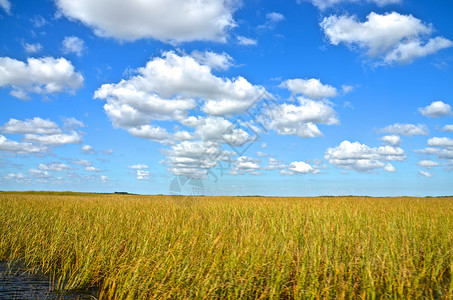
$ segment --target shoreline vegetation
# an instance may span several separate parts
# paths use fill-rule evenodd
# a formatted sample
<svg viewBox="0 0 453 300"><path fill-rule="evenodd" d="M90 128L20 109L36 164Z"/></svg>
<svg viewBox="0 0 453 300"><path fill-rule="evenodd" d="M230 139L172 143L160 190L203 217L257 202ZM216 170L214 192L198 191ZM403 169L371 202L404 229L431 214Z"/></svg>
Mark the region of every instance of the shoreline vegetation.
<svg viewBox="0 0 453 300"><path fill-rule="evenodd" d="M210 298L233 299L241 298L304 299L332 298L377 299L385 298L412 299L453 299L453 197L329 197L236 197L137 195L58 192L0 192L0 261L17 261L33 270L37 269L57 282L61 289L76 290L98 287L100 299L193 299Z"/></svg>

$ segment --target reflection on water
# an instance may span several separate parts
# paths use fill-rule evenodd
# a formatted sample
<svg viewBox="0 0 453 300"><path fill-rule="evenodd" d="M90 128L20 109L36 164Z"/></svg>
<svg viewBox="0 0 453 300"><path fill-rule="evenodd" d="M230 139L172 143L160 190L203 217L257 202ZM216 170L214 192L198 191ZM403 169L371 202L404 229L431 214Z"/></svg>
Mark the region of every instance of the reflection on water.
<svg viewBox="0 0 453 300"><path fill-rule="evenodd" d="M10 267L6 261L0 261L0 299L97 299L97 293L95 289L93 289L86 291L72 291L62 292L52 291L52 286L55 286L49 278L40 273L32 275L28 274L24 270L14 266Z"/></svg>

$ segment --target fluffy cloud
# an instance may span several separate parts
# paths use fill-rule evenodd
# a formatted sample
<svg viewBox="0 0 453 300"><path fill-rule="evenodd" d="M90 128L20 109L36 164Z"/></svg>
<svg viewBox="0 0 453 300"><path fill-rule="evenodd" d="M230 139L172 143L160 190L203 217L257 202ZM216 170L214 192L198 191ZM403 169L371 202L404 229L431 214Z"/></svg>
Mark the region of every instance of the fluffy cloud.
<svg viewBox="0 0 453 300"><path fill-rule="evenodd" d="M83 76L78 72L74 72L74 67L69 61L64 58L54 58L50 57L36 58L28 58L26 63L9 57L0 57L0 87L12 87L11 95L20 99L25 100L29 99L28 93L45 94L51 94L63 92L72 92L79 88L83 85Z"/></svg>
<svg viewBox="0 0 453 300"><path fill-rule="evenodd" d="M81 148L84 153L87 154L94 154L95 152L94 148L92 146L88 145L83 145Z"/></svg>
<svg viewBox="0 0 453 300"><path fill-rule="evenodd" d="M246 46L256 46L257 44L257 40L255 39L248 38L243 36L237 36L238 44Z"/></svg>
<svg viewBox="0 0 453 300"><path fill-rule="evenodd" d="M85 171L92 172L101 172L103 171L99 169L92 166L87 166L85 169Z"/></svg>
<svg viewBox="0 0 453 300"><path fill-rule="evenodd" d="M29 142L37 143L48 146L60 146L68 144L78 144L82 143L82 137L76 132L74 131L70 133L51 134L47 135L29 134L25 134L23 140Z"/></svg>
<svg viewBox="0 0 453 300"><path fill-rule="evenodd" d="M39 170L54 171L60 171L69 170L72 168L65 164L56 162L52 163L40 164L38 168Z"/></svg>
<svg viewBox="0 0 453 300"><path fill-rule="evenodd" d="M214 142L192 141L185 141L171 147L171 149L162 150L162 152L167 158L166 164L168 165L168 171L176 176L185 176L189 178L201 178L207 175L208 170L218 165L219 162L224 162L231 161L232 153L222 149L219 143Z"/></svg>
<svg viewBox="0 0 453 300"><path fill-rule="evenodd" d="M269 158L268 160L268 164L265 168L265 170L281 170L286 168L286 166L280 161L273 158ZM260 155L261 152L258 152L258 156L268 156L266 155Z"/></svg>
<svg viewBox="0 0 453 300"><path fill-rule="evenodd" d="M321 101L316 101L299 97L298 100L300 105L288 104L283 104L272 108L264 114L270 118L270 119L267 125L269 129L273 129L278 133L282 135L293 135L301 137L318 137L323 135L316 124L321 124L334 125L339 124L336 113L329 102Z"/></svg>
<svg viewBox="0 0 453 300"><path fill-rule="evenodd" d="M82 127L86 127L86 126L83 122L72 117L70 118L63 118L64 127L65 129L69 129L71 130L76 129Z"/></svg>
<svg viewBox="0 0 453 300"><path fill-rule="evenodd" d="M243 156L239 156L233 163L234 167L232 169L229 173L231 175L236 175L243 174L247 173L251 175L262 175L259 171L261 167L260 166L260 161L249 157Z"/></svg>
<svg viewBox="0 0 453 300"><path fill-rule="evenodd" d="M132 135L164 143L171 144L176 140L189 140L193 137L187 132L170 134L163 128L156 125L149 125L152 121L175 120L181 122L187 119L187 111L196 108L198 100L203 102L202 110L212 115L226 115L243 113L258 100L271 97L263 87L250 84L245 78L238 77L231 80L214 76L211 71L213 66L217 68L225 67L231 59L225 54L216 54L209 52L202 54L196 52L195 57L187 55L179 55L173 52L165 52L162 58L155 58L148 62L146 66L137 70L138 75L127 80L123 80L116 84L103 84L95 93L95 98L107 100L104 106L105 111L112 121L114 126L128 130Z"/></svg>
<svg viewBox="0 0 453 300"><path fill-rule="evenodd" d="M428 169L431 169L432 167L439 166L439 163L435 161L429 160L422 160L418 162L417 161L417 165L420 167Z"/></svg>
<svg viewBox="0 0 453 300"><path fill-rule="evenodd" d="M44 180L47 180L52 178L52 175L50 174L46 171L34 169L30 169L26 172L33 177Z"/></svg>
<svg viewBox="0 0 453 300"><path fill-rule="evenodd" d="M78 56L81 57L85 48L85 45L83 40L75 36L66 36L62 42L62 47L63 53L67 54L70 53L74 53Z"/></svg>
<svg viewBox="0 0 453 300"><path fill-rule="evenodd" d="M436 118L451 115L452 113L451 106L448 104L441 101L436 101L434 102L433 102L429 105L425 107L419 108L418 110L423 116Z"/></svg>
<svg viewBox="0 0 453 300"><path fill-rule="evenodd" d="M11 152L9 153L26 154L38 154L49 151L47 147L43 145L37 145L30 143L19 142L7 139L7 138L2 135L0 135L0 151Z"/></svg>
<svg viewBox="0 0 453 300"><path fill-rule="evenodd" d="M31 119L27 119L23 121L11 118L8 122L1 126L0 127L0 132L11 134L21 134L25 133L42 134L57 134L62 132L58 125L54 122L48 119L44 119L37 117Z"/></svg>
<svg viewBox="0 0 453 300"><path fill-rule="evenodd" d="M302 161L294 161L289 165L288 169L291 173L296 174L301 174L316 173L320 171L314 168L310 165Z"/></svg>
<svg viewBox="0 0 453 300"><path fill-rule="evenodd" d="M24 43L23 46L26 52L29 53L36 53L41 51L43 47L42 46L40 43L34 43L32 44Z"/></svg>
<svg viewBox="0 0 453 300"><path fill-rule="evenodd" d="M161 0L145 1L133 0L125 2L120 0L82 0L78 1L66 0L55 0L60 12L70 19L77 20L94 29L95 35L106 37L112 37L122 40L132 41L143 38L151 38L167 42L180 42L198 40L206 40L222 42L226 41L228 29L234 27L235 23L232 15L235 9L235 1L213 0L190 1L182 0Z"/></svg>
<svg viewBox="0 0 453 300"><path fill-rule="evenodd" d="M440 130L442 131L453 132L453 125L446 125Z"/></svg>
<svg viewBox="0 0 453 300"><path fill-rule="evenodd" d="M387 146L383 146L376 148L372 148L366 145L356 142L352 143L346 140L344 141L338 146L334 148L330 148L326 151L325 158L331 164L343 169L354 170L361 172L366 172L380 168L383 168L387 171L394 172L393 166L389 166L384 162L393 161L403 161L407 158L402 148L397 147Z"/></svg>
<svg viewBox="0 0 453 300"><path fill-rule="evenodd" d="M453 148L453 139L445 137L432 137L434 138L430 138L427 143L428 145L429 146L434 147L449 148Z"/></svg>
<svg viewBox="0 0 453 300"><path fill-rule="evenodd" d="M381 15L371 12L367 17L367 21L361 23L356 16L337 16L335 15L324 18L320 24L326 36L331 44L336 45L343 43L352 48L357 47L365 50L370 58L378 58L382 59L382 63L388 64L397 63L409 63L416 59L436 52L442 49L453 46L453 42L441 37L430 38L427 42L424 38L432 34L433 28L431 24L427 25L420 20L410 15L402 15L394 12Z"/></svg>
<svg viewBox="0 0 453 300"><path fill-rule="evenodd" d="M319 79L292 79L284 81L281 85L281 87L284 87L291 91L292 94L301 94L309 98L318 100L320 99L336 97L337 93L337 89L331 86L326 84L322 84Z"/></svg>
<svg viewBox="0 0 453 300"><path fill-rule="evenodd" d="M401 140L400 136L396 135L386 135L381 138L382 141L389 144L393 146L400 146L401 142Z"/></svg>
<svg viewBox="0 0 453 300"><path fill-rule="evenodd" d="M233 64L233 58L226 53L224 52L221 54L216 53L209 51L204 52L196 51L192 51L191 55L198 63L209 66L211 69L216 70L225 70L232 66Z"/></svg>
<svg viewBox="0 0 453 300"><path fill-rule="evenodd" d="M137 170L136 177L137 180L149 180L150 178L151 173L149 171L141 170Z"/></svg>
<svg viewBox="0 0 453 300"><path fill-rule="evenodd" d="M416 125L412 124L403 124L397 123L392 125L391 125L384 128L380 130L380 132L406 136L416 136L418 135L425 136L429 135L429 131L428 127L424 124L420 124Z"/></svg>
<svg viewBox="0 0 453 300"><path fill-rule="evenodd" d="M304 0L310 2L320 10L324 10L331 7L345 3L361 3L365 2L374 3L379 6L384 6L390 4L398 4L402 2L402 0L368 0L364 1L360 0Z"/></svg>

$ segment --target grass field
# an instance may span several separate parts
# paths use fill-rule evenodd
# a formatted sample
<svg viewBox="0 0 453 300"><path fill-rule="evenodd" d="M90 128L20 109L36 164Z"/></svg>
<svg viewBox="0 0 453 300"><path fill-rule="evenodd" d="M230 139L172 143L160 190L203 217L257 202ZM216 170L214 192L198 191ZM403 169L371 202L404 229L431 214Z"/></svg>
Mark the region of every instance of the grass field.
<svg viewBox="0 0 453 300"><path fill-rule="evenodd" d="M310 198L211 197L185 198L158 196L107 195L59 193L0 193L0 260L21 260L30 266L41 268L48 275L66 283L66 288L77 288L95 285L100 287L101 297L123 299L246 298L297 299L323 298L374 299L388 298L396 299L453 299L453 198L405 198L330 197Z"/></svg>

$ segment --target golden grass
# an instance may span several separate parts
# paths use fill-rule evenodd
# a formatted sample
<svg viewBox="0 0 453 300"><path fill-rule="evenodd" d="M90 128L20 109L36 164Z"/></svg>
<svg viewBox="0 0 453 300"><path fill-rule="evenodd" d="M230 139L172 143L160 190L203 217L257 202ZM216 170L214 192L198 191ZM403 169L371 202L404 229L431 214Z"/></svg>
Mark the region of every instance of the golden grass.
<svg viewBox="0 0 453 300"><path fill-rule="evenodd" d="M46 273L66 283L68 289L99 285L102 298L133 299L158 299L246 298L295 299L341 298L355 299L408 298L453 299L453 198L378 198L356 197L300 198L224 197L176 198L165 196L139 196L49 193L0 193L0 260L22 260L30 266L39 267Z"/></svg>

